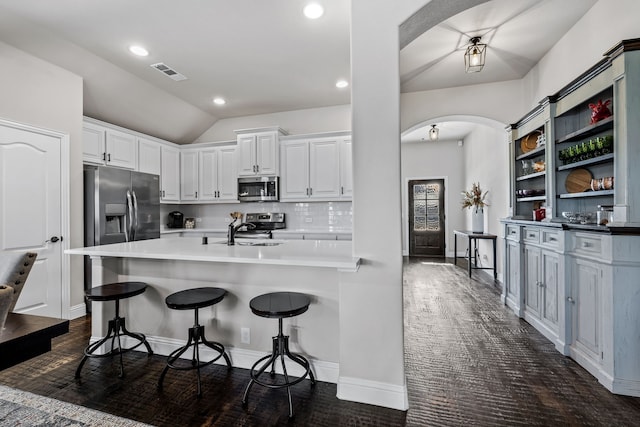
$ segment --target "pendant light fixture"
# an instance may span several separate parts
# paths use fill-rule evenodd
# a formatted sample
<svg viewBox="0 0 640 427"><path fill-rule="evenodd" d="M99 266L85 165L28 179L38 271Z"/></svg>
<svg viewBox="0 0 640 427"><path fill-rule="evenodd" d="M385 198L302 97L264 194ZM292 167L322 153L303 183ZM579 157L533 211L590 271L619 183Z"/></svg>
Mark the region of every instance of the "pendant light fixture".
<svg viewBox="0 0 640 427"><path fill-rule="evenodd" d="M436 126L434 123L429 131L429 139L432 141L437 141L438 139L439 134L439 130Z"/></svg>
<svg viewBox="0 0 640 427"><path fill-rule="evenodd" d="M485 57L487 44L479 44L481 37L472 37L469 42L470 44L467 48L464 56L465 62L465 69L467 73L480 72L485 64Z"/></svg>

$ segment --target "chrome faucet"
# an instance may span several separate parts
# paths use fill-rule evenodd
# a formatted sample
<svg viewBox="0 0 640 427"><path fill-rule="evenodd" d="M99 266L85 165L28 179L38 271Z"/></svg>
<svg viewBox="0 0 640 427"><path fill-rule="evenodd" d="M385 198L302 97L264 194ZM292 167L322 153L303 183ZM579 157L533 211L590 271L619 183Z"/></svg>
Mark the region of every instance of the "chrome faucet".
<svg viewBox="0 0 640 427"><path fill-rule="evenodd" d="M238 225L234 225L234 222L231 222L228 228L227 245L232 246L230 245L235 245L235 235L238 230L239 229L244 226L245 226L249 229L253 229L256 227L255 224L251 223L242 223Z"/></svg>

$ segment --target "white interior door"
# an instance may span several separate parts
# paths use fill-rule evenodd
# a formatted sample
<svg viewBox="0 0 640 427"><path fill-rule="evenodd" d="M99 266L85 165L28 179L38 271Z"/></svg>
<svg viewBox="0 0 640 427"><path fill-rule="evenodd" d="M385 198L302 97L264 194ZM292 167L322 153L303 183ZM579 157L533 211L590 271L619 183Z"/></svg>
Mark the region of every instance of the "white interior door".
<svg viewBox="0 0 640 427"><path fill-rule="evenodd" d="M15 307L15 312L62 318L62 257L63 247L61 243L62 221L61 152L61 138L31 130L10 126L0 123L0 250L9 251L37 252L37 258Z"/></svg>

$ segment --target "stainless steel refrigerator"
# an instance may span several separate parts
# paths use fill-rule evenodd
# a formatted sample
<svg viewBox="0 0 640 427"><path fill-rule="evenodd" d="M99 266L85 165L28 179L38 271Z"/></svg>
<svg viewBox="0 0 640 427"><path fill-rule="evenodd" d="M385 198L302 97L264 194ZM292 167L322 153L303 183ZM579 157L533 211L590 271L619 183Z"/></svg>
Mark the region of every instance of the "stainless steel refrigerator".
<svg viewBox="0 0 640 427"><path fill-rule="evenodd" d="M160 238L160 207L159 176L150 174L108 167L84 165L84 202L85 246L93 246L139 240ZM91 288L91 263L89 257L85 257L85 289Z"/></svg>

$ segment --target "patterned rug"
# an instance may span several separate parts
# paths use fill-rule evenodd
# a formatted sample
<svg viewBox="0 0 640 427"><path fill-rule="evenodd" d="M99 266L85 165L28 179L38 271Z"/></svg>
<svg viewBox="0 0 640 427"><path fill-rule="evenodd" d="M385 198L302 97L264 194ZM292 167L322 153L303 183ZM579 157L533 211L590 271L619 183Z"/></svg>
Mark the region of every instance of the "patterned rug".
<svg viewBox="0 0 640 427"><path fill-rule="evenodd" d="M24 427L38 426L57 427L61 426L68 427L84 426L127 427L142 427L148 425L79 406L0 385L0 426L19 426Z"/></svg>

